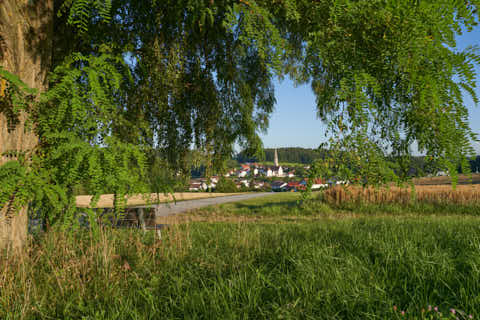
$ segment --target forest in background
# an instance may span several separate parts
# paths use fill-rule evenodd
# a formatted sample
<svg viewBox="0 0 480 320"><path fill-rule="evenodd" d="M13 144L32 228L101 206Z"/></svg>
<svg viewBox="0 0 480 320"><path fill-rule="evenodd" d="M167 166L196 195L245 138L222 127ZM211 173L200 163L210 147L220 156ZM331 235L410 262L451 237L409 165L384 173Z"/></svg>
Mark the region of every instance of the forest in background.
<svg viewBox="0 0 480 320"><path fill-rule="evenodd" d="M285 148L277 148L278 158L280 163L290 163L303 164L307 165L312 164L315 160L324 158L328 152L319 149L296 147L287 147ZM253 162L273 162L274 158L275 148L265 148L263 156L249 156L243 151L238 153L234 156L234 160L236 160L240 163ZM410 171L412 175L418 175L420 176L435 172L435 168L429 168L425 160L425 156L411 156L410 167L411 167ZM477 155L476 157L469 159L470 167L472 172L480 171L480 155ZM464 170L460 166L458 169L461 174Z"/></svg>

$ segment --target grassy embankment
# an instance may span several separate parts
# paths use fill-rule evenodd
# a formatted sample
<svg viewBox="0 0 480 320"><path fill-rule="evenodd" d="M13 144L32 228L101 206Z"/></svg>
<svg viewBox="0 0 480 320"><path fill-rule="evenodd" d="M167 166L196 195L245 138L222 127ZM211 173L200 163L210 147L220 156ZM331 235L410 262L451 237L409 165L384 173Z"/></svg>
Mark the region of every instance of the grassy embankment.
<svg viewBox="0 0 480 320"><path fill-rule="evenodd" d="M480 315L480 226L478 203L466 203L460 206L448 206L432 203L417 204L337 203L317 199L302 207L298 206L298 194L290 193L265 198L207 208L159 222L167 222L172 225L162 233L162 239L132 231L102 230L95 232L78 232L69 236L53 231L31 245L29 251L19 256L1 259L0 265L0 318L13 318L164 319L202 318L207 319L287 319L291 318L314 319L393 319L397 318L420 319L423 315L441 318L435 311L428 312L428 305L438 306L444 317L454 307L458 316L462 310L476 318ZM406 310L405 318L399 313Z"/></svg>

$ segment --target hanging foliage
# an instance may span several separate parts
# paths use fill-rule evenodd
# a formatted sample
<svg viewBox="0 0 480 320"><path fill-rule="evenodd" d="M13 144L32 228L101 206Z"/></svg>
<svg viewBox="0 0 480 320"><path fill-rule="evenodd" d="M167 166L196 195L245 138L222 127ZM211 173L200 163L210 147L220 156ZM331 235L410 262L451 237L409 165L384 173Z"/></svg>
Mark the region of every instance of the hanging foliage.
<svg viewBox="0 0 480 320"><path fill-rule="evenodd" d="M113 0L56 0L54 24L58 34L51 34L54 45L48 90L29 105L28 115L40 143L28 160L4 163L0 168L0 185L8 186L0 190L0 207L11 206L12 193L23 194L18 201L20 206L33 200L48 209L52 221L74 211L74 186L81 185L91 194L114 192L121 198L126 194L146 190L147 161L168 164L168 177L188 173L188 158L193 147L205 157L207 175L222 167L224 160L231 157L234 145L238 144L250 154L261 153L262 143L258 134L266 130L275 102L273 78L289 76L298 83L310 83L317 99L318 118L329 125L329 159L315 165L317 174L358 180L366 184L378 184L405 178L401 171L402 164L391 167L392 158L399 163L407 161L413 144L439 168L448 168L453 174L473 151L471 144L477 138L468 125L468 110L463 102L465 92L477 103L475 65L480 63L478 48L457 49L455 41L457 35L474 27L478 21L479 1L315 0L149 0L145 1ZM0 111L5 114L21 103L10 95L11 90L22 87L13 75L0 69L0 99L14 102ZM159 161L145 156L155 154Z"/></svg>

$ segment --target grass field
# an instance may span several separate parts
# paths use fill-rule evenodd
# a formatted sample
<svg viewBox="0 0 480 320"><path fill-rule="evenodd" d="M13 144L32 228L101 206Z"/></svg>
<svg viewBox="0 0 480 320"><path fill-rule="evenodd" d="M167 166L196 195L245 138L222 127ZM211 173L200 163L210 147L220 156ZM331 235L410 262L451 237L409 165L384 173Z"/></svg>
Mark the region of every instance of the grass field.
<svg viewBox="0 0 480 320"><path fill-rule="evenodd" d="M451 185L419 185L412 188L401 188L397 187L381 188L364 188L356 186L351 186L347 188L339 186L327 189L324 194L324 199L327 203L336 205L350 202L359 203L392 204L408 205L414 203L423 203L449 205L474 205L480 203L480 185L460 185L453 189Z"/></svg>
<svg viewBox="0 0 480 320"><path fill-rule="evenodd" d="M59 231L53 231L36 240L24 254L0 259L0 318L5 319L233 319L434 319L477 318L480 314L480 220L475 212L478 204L469 204L472 213L441 205L349 204L330 205L318 199L300 205L298 192L205 208L162 221L170 225L158 240L155 235L123 230L93 230L66 234Z"/></svg>

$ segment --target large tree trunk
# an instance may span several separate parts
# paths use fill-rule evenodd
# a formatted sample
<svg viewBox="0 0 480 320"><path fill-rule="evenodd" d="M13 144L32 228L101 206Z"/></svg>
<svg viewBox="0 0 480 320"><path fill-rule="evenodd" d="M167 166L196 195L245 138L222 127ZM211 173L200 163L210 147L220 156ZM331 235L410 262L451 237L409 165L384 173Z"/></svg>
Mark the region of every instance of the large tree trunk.
<svg viewBox="0 0 480 320"><path fill-rule="evenodd" d="M52 53L53 17L53 0L0 0L0 65L7 71L18 76L27 85L41 92L48 88L47 74L50 69ZM7 116L8 112L5 108L0 108L0 166L10 160L15 160L15 156L4 156L3 154L9 151L31 153L38 144L38 138L35 133L35 126L27 128L25 124L30 115L26 112L20 112L15 122L9 121ZM0 246L10 243L16 246L21 246L27 236L27 207L15 211L9 204L5 205L0 204ZM5 80L0 78L0 95L5 95L8 84ZM14 193L10 199L14 200Z"/></svg>

